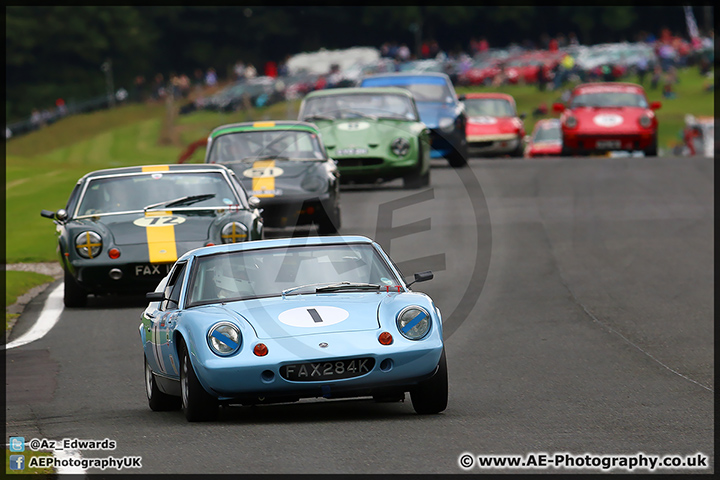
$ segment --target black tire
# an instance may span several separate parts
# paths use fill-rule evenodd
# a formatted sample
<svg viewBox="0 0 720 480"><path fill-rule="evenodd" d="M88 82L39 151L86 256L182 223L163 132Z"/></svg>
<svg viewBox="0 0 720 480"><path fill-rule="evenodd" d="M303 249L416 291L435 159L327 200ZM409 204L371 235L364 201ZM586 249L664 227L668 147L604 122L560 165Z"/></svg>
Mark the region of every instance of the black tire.
<svg viewBox="0 0 720 480"><path fill-rule="evenodd" d="M319 234L324 235L329 235L338 233L341 226L341 216L340 209L339 205L336 206L331 214L329 214L323 210L323 213L317 224L317 229Z"/></svg>
<svg viewBox="0 0 720 480"><path fill-rule="evenodd" d="M144 355L145 380L146 392L150 409L154 411L165 411L176 410L181 407L181 398L167 394L159 390L153 373Z"/></svg>
<svg viewBox="0 0 720 480"><path fill-rule="evenodd" d="M524 157L524 146L522 140L522 138L519 139L518 147L511 153L511 157L515 157L516 158L520 157Z"/></svg>
<svg viewBox="0 0 720 480"><path fill-rule="evenodd" d="M466 149L459 150L454 148L450 154L447 157L448 162L451 167L456 168L462 168L467 166L467 156L468 154Z"/></svg>
<svg viewBox="0 0 720 480"><path fill-rule="evenodd" d="M417 414L436 414L446 409L448 401L448 382L446 358L444 348L443 350L438 365L437 371L433 377L417 385L410 391L410 395L413 407Z"/></svg>
<svg viewBox="0 0 720 480"><path fill-rule="evenodd" d="M644 152L645 156L648 157L656 157L658 154L658 141L657 136L654 136L651 144Z"/></svg>
<svg viewBox="0 0 720 480"><path fill-rule="evenodd" d="M410 175L403 178L403 188L408 189L416 189L426 187L430 185L430 168L425 174L418 174L420 173Z"/></svg>
<svg viewBox="0 0 720 480"><path fill-rule="evenodd" d="M218 412L218 403L217 399L206 392L198 380L191 363L186 346L183 344L181 347L181 369L180 373L181 387L181 402L183 412L189 422L194 422L211 421L217 418Z"/></svg>
<svg viewBox="0 0 720 480"><path fill-rule="evenodd" d="M64 305L69 308L77 308L86 306L87 302L87 291L77 283L74 277L65 269L64 280Z"/></svg>

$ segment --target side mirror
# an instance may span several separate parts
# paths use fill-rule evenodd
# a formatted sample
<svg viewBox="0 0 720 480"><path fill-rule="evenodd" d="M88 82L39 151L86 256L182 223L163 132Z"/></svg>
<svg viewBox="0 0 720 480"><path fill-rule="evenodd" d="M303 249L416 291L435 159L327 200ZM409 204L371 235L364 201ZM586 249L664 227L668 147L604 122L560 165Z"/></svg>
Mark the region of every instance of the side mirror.
<svg viewBox="0 0 720 480"><path fill-rule="evenodd" d="M148 292L150 293L146 293L146 300L153 301L153 302L157 301L161 301L165 300L164 292Z"/></svg>
<svg viewBox="0 0 720 480"><path fill-rule="evenodd" d="M554 103L553 106L553 111L559 113L564 111L565 110L565 106L561 103Z"/></svg>
<svg viewBox="0 0 720 480"><path fill-rule="evenodd" d="M422 282L428 281L434 278L434 275L432 271L424 271L426 272L422 272L416 273L414 275L414 281L408 284L407 283L407 287L410 287L412 284Z"/></svg>
<svg viewBox="0 0 720 480"><path fill-rule="evenodd" d="M466 99L466 95L464 94L462 94L458 96L460 102L461 101L465 101Z"/></svg>
<svg viewBox="0 0 720 480"><path fill-rule="evenodd" d="M249 205L253 208L259 208L261 202L259 198L258 197L253 195L248 198L248 201Z"/></svg>
<svg viewBox="0 0 720 480"><path fill-rule="evenodd" d="M64 221L68 218L68 214L66 210L64 209L59 209L55 214L56 219L62 221Z"/></svg>
<svg viewBox="0 0 720 480"><path fill-rule="evenodd" d="M49 211L50 210L46 210L42 209L40 213L42 217L53 219L55 219L55 212Z"/></svg>
<svg viewBox="0 0 720 480"><path fill-rule="evenodd" d="M527 117L527 113L524 112L519 115L519 117L522 121L523 120Z"/></svg>
<svg viewBox="0 0 720 480"><path fill-rule="evenodd" d="M652 110L656 110L660 109L662 104L661 103L660 101L655 101L650 104L650 109Z"/></svg>

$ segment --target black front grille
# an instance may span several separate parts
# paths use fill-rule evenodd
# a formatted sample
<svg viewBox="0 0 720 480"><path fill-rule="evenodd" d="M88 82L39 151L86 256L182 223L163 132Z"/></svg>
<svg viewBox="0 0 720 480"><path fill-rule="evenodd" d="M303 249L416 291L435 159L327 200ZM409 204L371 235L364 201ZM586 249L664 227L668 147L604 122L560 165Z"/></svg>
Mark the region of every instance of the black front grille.
<svg viewBox="0 0 720 480"><path fill-rule="evenodd" d="M338 165L340 167L359 167L379 165L383 164L383 159L379 158L356 157L352 158L345 158L337 159Z"/></svg>
<svg viewBox="0 0 720 480"><path fill-rule="evenodd" d="M469 145L470 147L477 148L488 147L493 145L494 141L481 141L477 142L470 142Z"/></svg>

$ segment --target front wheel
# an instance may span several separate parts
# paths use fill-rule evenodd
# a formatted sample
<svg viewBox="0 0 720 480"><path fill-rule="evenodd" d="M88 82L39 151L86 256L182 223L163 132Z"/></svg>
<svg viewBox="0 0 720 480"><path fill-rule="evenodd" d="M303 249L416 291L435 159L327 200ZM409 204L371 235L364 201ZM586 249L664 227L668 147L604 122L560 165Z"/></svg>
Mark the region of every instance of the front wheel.
<svg viewBox="0 0 720 480"><path fill-rule="evenodd" d="M657 136L656 134L653 138L651 145L644 151L645 156L648 157L654 157L658 155L658 141Z"/></svg>
<svg viewBox="0 0 720 480"><path fill-rule="evenodd" d="M79 285L73 276L65 269L64 280L64 305L69 308L84 307L87 303L87 293L83 287Z"/></svg>
<svg viewBox="0 0 720 480"><path fill-rule="evenodd" d="M341 226L341 214L339 204L333 208L332 213L328 213L323 209L322 217L319 220L317 225L318 233L322 235L329 235L338 233Z"/></svg>
<svg viewBox="0 0 720 480"><path fill-rule="evenodd" d="M181 405L181 399L178 397L166 394L159 390L153 373L145 357L144 358L145 378L146 394L148 399L149 407L154 411L166 411L179 409Z"/></svg>
<svg viewBox="0 0 720 480"><path fill-rule="evenodd" d="M450 166L454 168L464 168L467 164L467 153L466 149L461 150L453 149L453 151L448 155L447 159Z"/></svg>
<svg viewBox="0 0 720 480"><path fill-rule="evenodd" d="M200 383L195 373L190 360L188 351L186 346L182 344L181 363L181 370L180 375L182 399L182 409L188 421L193 422L210 421L217 418L218 410L218 404L217 399L207 393Z"/></svg>
<svg viewBox="0 0 720 480"><path fill-rule="evenodd" d="M447 368L445 350L443 349L435 375L429 379L419 384L411 390L410 394L413 407L417 414L436 414L446 409L448 401L448 383Z"/></svg>

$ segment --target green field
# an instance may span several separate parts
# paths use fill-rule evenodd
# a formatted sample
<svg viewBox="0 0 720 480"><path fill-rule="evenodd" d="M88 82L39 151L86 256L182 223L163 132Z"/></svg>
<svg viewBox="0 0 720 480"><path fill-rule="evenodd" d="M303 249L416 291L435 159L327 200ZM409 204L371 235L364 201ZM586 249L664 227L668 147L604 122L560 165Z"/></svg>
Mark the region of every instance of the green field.
<svg viewBox="0 0 720 480"><path fill-rule="evenodd" d="M174 163L189 143L207 136L214 127L227 123L251 120L295 118L299 105L299 100L290 104L283 102L263 109L225 114L203 111L176 117L171 128L167 128L167 109L163 104L121 106L115 109L68 117L39 131L6 141L6 255L8 263L23 262L57 261L53 221L39 216L40 209L56 210L63 208L76 181L83 175L96 169L132 165ZM649 100L662 100L663 106L657 113L660 125L659 142L661 150L669 151L677 140L686 114L714 116L714 93L704 92L704 86L708 81L695 68L680 71L675 99L663 99L659 90L648 90ZM550 108L562 92L539 91L535 86L518 86L459 88L458 93L474 91L499 91L511 94L516 98L519 111L527 113L526 130L530 133L536 120L531 113L543 101ZM204 152L199 148L191 158L190 162L201 162Z"/></svg>

